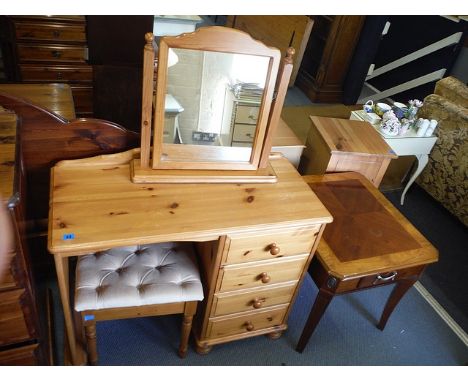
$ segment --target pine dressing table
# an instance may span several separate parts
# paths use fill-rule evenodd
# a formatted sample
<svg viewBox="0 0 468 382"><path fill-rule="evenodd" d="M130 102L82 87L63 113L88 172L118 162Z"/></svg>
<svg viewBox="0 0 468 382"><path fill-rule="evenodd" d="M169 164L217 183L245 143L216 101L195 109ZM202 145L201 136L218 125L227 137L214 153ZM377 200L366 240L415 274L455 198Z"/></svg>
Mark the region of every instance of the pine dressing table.
<svg viewBox="0 0 468 382"><path fill-rule="evenodd" d="M70 363L82 366L86 361L82 335L71 305L69 278L69 258L116 246L171 241L192 241L196 244L206 296L197 313L193 330L198 353L207 353L216 344L263 334L278 338L287 327L287 318L301 282L312 258L326 224L332 221L331 215L289 161L278 155L270 155L270 163L278 178L276 184L137 184L130 181L130 162L139 155L139 150L135 149L122 153L60 162L52 169L49 223L49 250L54 256L64 316Z"/></svg>

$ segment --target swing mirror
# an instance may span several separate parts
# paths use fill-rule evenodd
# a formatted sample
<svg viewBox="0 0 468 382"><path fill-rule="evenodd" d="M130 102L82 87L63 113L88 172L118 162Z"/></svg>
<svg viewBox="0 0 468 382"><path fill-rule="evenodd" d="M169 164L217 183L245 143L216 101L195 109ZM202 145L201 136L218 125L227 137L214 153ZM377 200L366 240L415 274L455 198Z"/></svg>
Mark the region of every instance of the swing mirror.
<svg viewBox="0 0 468 382"><path fill-rule="evenodd" d="M147 33L144 54L140 160L132 161L131 174L134 183L275 183L277 178L269 162L273 131L277 126L292 70L292 57L294 50L289 48L286 56L280 64L281 55L278 49L269 47L253 39L246 33L235 29L216 26L197 29L194 33L162 37L157 48L152 33ZM156 50L157 54L157 78L154 84Z"/></svg>
<svg viewBox="0 0 468 382"><path fill-rule="evenodd" d="M152 169L257 170L265 137L280 57L280 53L277 49L266 47L263 43L253 40L248 34L234 29L221 27L200 28L196 32L174 37L170 36L161 38L159 45L153 140Z"/></svg>

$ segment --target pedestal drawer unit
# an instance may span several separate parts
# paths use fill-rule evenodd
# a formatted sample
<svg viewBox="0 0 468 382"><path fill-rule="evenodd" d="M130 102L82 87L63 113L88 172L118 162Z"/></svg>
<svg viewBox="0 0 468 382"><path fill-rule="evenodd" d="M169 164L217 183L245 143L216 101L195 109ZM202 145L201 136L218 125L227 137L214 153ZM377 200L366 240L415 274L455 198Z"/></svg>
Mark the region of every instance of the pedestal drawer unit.
<svg viewBox="0 0 468 382"><path fill-rule="evenodd" d="M210 264L211 271L206 277L212 280L205 283L208 290L205 294L204 311L199 313L199 322L194 326L198 352L202 354L210 351L212 345L257 335L267 334L273 338L278 338L287 327L287 317L305 271L313 255L322 225L318 224L299 227L283 227L267 230L258 230L250 233L229 235L220 239L217 251L209 246L203 246L205 252L200 256L207 259L210 255L221 259L220 264Z"/></svg>

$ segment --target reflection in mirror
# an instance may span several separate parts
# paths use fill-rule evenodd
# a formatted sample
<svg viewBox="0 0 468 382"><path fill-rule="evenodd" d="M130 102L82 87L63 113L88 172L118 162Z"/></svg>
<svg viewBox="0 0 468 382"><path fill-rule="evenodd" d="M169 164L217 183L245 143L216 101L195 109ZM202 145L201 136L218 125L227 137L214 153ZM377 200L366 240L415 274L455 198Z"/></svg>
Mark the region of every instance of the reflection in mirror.
<svg viewBox="0 0 468 382"><path fill-rule="evenodd" d="M165 105L164 143L171 143L188 145L227 146L242 153L243 160L249 161L256 133L257 121L269 68L269 57L176 48L169 48Z"/></svg>

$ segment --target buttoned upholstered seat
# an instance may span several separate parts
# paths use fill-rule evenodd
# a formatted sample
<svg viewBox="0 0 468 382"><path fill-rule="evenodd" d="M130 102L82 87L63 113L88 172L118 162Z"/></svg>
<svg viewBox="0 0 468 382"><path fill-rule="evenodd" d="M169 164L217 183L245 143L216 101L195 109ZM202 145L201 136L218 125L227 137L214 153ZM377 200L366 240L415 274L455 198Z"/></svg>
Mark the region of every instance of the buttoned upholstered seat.
<svg viewBox="0 0 468 382"><path fill-rule="evenodd" d="M97 364L95 322L104 320L178 313L184 313L184 317L179 354L182 358L186 352L193 314L196 310L197 302L203 300L203 290L192 245L188 243L161 243L155 244L119 247L79 257L76 268L75 310L80 312L85 327L90 363Z"/></svg>

